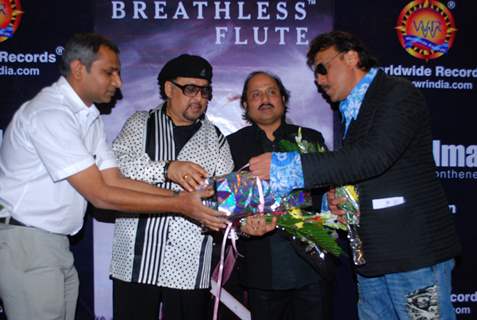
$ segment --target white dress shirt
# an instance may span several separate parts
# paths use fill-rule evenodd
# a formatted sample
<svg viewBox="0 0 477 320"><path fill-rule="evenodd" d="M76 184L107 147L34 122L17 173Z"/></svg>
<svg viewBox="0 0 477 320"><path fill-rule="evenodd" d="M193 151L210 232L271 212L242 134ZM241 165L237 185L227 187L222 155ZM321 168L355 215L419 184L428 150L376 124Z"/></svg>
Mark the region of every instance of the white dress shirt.
<svg viewBox="0 0 477 320"><path fill-rule="evenodd" d="M75 234L81 229L87 204L85 198L72 187L67 178L95 164L101 170L117 166L113 152L106 142L102 120L95 105L86 106L64 77L60 79L49 87L45 88L31 100L23 104L15 114L6 131L0 151L0 203L4 207L0 213L0 217L10 216L27 225L58 234Z"/></svg>

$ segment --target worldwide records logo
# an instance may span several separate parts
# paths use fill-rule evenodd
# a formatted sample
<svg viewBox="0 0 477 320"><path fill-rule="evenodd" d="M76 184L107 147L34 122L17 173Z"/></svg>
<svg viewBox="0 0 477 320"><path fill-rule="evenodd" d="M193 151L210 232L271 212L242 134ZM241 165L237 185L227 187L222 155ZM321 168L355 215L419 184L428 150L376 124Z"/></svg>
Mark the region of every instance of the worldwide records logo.
<svg viewBox="0 0 477 320"><path fill-rule="evenodd" d="M452 46L455 38L456 29L453 15L447 7L441 2L434 0L417 0L409 3L402 10L398 18L396 29L401 46L411 55L419 59L427 60L435 59L447 53Z"/></svg>
<svg viewBox="0 0 477 320"><path fill-rule="evenodd" d="M0 43L12 37L19 26L21 21L21 17L23 13L21 6L20 0L0 0Z"/></svg>

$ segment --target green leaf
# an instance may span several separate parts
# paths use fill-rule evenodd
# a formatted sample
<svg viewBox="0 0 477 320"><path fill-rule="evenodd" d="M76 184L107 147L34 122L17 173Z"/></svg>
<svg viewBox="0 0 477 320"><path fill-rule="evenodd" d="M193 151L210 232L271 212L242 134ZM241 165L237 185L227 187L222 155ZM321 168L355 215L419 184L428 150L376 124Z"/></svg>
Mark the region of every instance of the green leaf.
<svg viewBox="0 0 477 320"><path fill-rule="evenodd" d="M299 151L299 149L296 143L291 142L287 140L280 140L278 146L279 144L279 150L282 152L286 152Z"/></svg>
<svg viewBox="0 0 477 320"><path fill-rule="evenodd" d="M306 218L298 219L288 214L278 216L277 225L291 235L299 239L316 244L319 248L333 255L338 256L342 253L342 249L337 243L330 230L323 226L320 222L308 220Z"/></svg>

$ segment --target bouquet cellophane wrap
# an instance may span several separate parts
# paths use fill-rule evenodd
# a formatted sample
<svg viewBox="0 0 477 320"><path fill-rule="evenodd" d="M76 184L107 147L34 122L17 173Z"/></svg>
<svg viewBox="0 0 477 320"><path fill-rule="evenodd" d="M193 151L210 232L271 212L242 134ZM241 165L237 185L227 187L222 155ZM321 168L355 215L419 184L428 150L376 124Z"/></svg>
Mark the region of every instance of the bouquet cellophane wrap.
<svg viewBox="0 0 477 320"><path fill-rule="evenodd" d="M299 190L291 192L288 196L278 197L271 192L269 181L257 178L247 171L239 171L209 179L208 184L213 184L215 191L214 201L215 203L214 207L218 210L227 213L230 220L236 220L246 216L253 215L259 213L280 214L285 213L291 208L302 208L311 206L311 197L309 192Z"/></svg>
<svg viewBox="0 0 477 320"><path fill-rule="evenodd" d="M362 242L358 232L359 224L359 196L356 187L352 185L348 185L336 188L336 196L345 199L344 203L340 204L340 208L345 211L345 218L348 232L347 236L349 240L353 256L353 260L354 264L358 266L363 265L366 263Z"/></svg>

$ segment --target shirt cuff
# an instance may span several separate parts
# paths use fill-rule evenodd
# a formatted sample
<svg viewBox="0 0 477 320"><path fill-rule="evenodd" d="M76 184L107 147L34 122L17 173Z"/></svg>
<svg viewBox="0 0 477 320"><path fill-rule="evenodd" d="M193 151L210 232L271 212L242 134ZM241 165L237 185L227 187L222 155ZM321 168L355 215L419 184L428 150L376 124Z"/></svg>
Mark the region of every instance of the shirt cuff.
<svg viewBox="0 0 477 320"><path fill-rule="evenodd" d="M150 162L150 166L148 166L146 170L150 172L149 173L151 177L151 183L157 184L158 183L164 183L167 179L165 170L166 164L170 161L163 160L159 160L161 161L152 161Z"/></svg>
<svg viewBox="0 0 477 320"><path fill-rule="evenodd" d="M329 207L328 198L327 196L328 192L327 192L323 194L322 199L321 208L321 212L325 212L330 211Z"/></svg>
<svg viewBox="0 0 477 320"><path fill-rule="evenodd" d="M279 153L272 153L272 158L270 170L270 183L272 192L281 197L288 195L293 189L304 188L304 181L303 172L300 155L298 152Z"/></svg>
<svg viewBox="0 0 477 320"><path fill-rule="evenodd" d="M118 167L117 161L114 159L109 159L107 160L102 161L99 163L97 163L98 169L101 171L112 168L117 167Z"/></svg>

